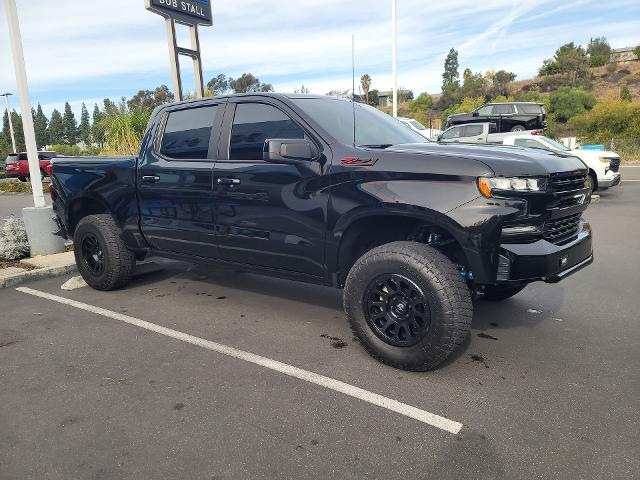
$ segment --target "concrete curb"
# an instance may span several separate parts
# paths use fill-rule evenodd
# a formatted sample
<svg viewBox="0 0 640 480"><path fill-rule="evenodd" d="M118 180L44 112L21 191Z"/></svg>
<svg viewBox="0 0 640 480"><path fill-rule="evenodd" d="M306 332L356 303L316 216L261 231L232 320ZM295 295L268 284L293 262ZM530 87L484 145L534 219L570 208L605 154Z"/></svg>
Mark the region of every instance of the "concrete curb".
<svg viewBox="0 0 640 480"><path fill-rule="evenodd" d="M0 289L12 287L28 281L37 280L65 275L67 274L77 272L77 267L75 263L71 265L67 265L48 267L33 270L29 270L4 277L0 277Z"/></svg>

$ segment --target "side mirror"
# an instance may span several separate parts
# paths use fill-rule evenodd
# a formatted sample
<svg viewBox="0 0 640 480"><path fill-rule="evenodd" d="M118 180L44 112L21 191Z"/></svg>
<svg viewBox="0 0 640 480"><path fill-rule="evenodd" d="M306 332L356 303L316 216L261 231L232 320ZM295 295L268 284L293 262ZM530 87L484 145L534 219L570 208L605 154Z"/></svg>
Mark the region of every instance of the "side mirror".
<svg viewBox="0 0 640 480"><path fill-rule="evenodd" d="M436 139L437 142L440 142L441 141L443 137L442 135L438 135Z"/></svg>
<svg viewBox="0 0 640 480"><path fill-rule="evenodd" d="M472 116L475 117L479 116L479 112L476 110L472 112Z"/></svg>
<svg viewBox="0 0 640 480"><path fill-rule="evenodd" d="M318 155L317 148L312 143L305 139L269 139L265 141L263 152L263 160L268 162L277 163L296 163L300 161L312 161Z"/></svg>

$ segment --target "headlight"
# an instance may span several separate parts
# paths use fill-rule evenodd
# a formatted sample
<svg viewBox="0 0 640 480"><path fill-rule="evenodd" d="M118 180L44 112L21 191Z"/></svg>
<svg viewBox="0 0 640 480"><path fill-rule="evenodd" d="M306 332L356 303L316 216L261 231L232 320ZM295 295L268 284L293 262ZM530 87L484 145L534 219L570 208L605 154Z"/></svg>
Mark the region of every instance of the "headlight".
<svg viewBox="0 0 640 480"><path fill-rule="evenodd" d="M524 192L543 191L546 187L546 179L542 178L527 178L513 177L509 178L497 177L480 177L478 180L478 188L481 194L487 198L491 198L495 192L507 192L511 191Z"/></svg>
<svg viewBox="0 0 640 480"><path fill-rule="evenodd" d="M609 164L610 162L610 158L603 157L599 157L600 162L602 163Z"/></svg>

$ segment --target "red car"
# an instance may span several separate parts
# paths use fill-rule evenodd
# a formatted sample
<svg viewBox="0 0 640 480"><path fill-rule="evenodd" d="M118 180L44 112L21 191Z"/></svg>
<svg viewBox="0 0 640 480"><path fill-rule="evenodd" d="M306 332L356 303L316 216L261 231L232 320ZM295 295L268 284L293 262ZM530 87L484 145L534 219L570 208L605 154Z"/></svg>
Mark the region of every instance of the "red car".
<svg viewBox="0 0 640 480"><path fill-rule="evenodd" d="M5 168L6 177L11 178L18 178L21 182L26 182L30 175L26 151L18 154L14 153L9 155L6 159ZM38 156L40 167L41 177L43 178L51 175L51 159L57 156L57 152L44 151L38 152Z"/></svg>

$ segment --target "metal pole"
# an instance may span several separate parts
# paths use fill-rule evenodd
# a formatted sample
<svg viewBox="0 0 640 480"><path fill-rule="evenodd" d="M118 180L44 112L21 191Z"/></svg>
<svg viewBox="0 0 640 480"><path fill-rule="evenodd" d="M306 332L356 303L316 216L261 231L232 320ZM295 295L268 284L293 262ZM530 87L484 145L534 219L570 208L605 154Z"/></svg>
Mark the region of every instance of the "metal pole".
<svg viewBox="0 0 640 480"><path fill-rule="evenodd" d="M196 98L204 98L204 88L202 68L201 58L199 53L200 51L198 28L197 25L190 26L191 42L191 46L193 51L198 52L198 56L193 58L194 75L195 79L196 94Z"/></svg>
<svg viewBox="0 0 640 480"><path fill-rule="evenodd" d="M396 6L397 0L392 0L392 65L393 87L393 116L396 117L398 116L398 102L397 79L397 25Z"/></svg>
<svg viewBox="0 0 640 480"><path fill-rule="evenodd" d="M174 96L177 102L183 100L181 76L180 73L179 58L177 50L177 45L175 23L172 18L166 18L165 22L167 34L170 61L172 72L172 78L174 90Z"/></svg>
<svg viewBox="0 0 640 480"><path fill-rule="evenodd" d="M26 71L23 49L15 0L5 0L5 9L9 28L10 40L14 62L17 87L20 104L25 141L27 149L28 162L34 202L34 207L45 207L45 203L41 178L33 121L30 104Z"/></svg>
<svg viewBox="0 0 640 480"><path fill-rule="evenodd" d="M17 151L14 132L12 120L11 115L11 109L10 107L9 96L13 94L7 92L7 93L1 95L1 96L5 96L6 102L6 108L9 126L11 139L12 143L13 153L17 153Z"/></svg>

